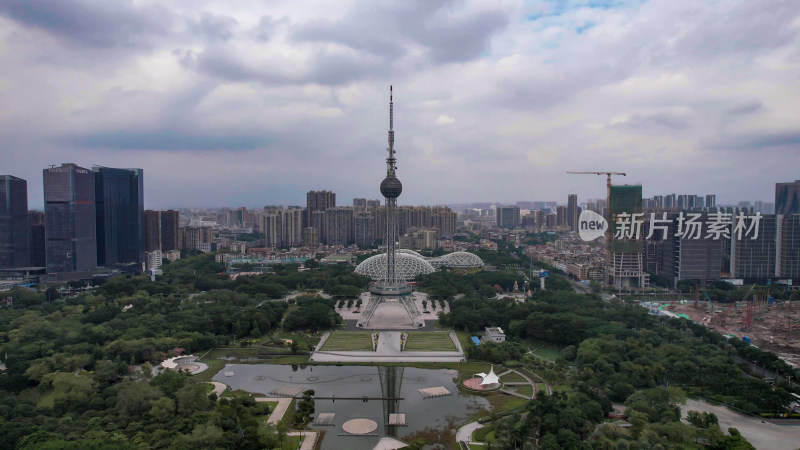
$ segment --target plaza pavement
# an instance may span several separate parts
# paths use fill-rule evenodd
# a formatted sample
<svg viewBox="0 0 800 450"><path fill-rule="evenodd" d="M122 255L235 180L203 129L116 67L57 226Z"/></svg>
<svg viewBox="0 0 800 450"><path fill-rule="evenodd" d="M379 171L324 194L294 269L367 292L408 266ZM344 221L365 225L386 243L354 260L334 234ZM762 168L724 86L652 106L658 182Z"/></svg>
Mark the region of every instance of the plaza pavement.
<svg viewBox="0 0 800 450"><path fill-rule="evenodd" d="M450 335L458 350L454 352L407 352L401 351L401 331L380 331L376 351L372 352L366 351L314 351L309 360L313 362L460 362L465 361L465 356L455 333L451 330Z"/></svg>

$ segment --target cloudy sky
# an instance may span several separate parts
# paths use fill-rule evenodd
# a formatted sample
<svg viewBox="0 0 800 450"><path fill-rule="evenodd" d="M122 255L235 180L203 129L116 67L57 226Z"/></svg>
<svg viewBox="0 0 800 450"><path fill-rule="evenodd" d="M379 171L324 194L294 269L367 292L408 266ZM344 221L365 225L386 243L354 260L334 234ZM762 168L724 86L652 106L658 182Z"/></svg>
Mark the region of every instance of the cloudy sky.
<svg viewBox="0 0 800 450"><path fill-rule="evenodd" d="M73 162L83 166L136 167L144 168L146 207L303 204L307 189L334 189L342 205L354 197L379 197L378 185L384 172L389 84L395 87L395 121L398 175L405 185L400 204L431 204L475 201L558 200L575 191L581 200L604 196L604 177L565 175L566 170L611 170L629 173L619 181L643 184L645 196L664 193L717 193L719 202L774 199L774 182L800 179L800 0L714 0L396 1L222 1L0 0L0 173L27 178L31 208L42 206L41 170L51 164Z"/></svg>

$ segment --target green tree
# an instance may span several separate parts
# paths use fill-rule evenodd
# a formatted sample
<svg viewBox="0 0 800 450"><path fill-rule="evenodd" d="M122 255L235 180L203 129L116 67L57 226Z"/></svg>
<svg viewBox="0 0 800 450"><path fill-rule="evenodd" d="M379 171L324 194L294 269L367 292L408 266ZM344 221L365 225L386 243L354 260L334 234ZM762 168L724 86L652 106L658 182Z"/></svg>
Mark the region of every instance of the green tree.
<svg viewBox="0 0 800 450"><path fill-rule="evenodd" d="M209 409L211 405L204 385L198 384L189 384L177 391L175 396L177 401L177 411L184 416L189 416L198 411L204 411Z"/></svg>
<svg viewBox="0 0 800 450"><path fill-rule="evenodd" d="M154 419L161 423L166 423L175 415L175 402L170 398L166 397L162 397L152 403L152 406L149 413Z"/></svg>

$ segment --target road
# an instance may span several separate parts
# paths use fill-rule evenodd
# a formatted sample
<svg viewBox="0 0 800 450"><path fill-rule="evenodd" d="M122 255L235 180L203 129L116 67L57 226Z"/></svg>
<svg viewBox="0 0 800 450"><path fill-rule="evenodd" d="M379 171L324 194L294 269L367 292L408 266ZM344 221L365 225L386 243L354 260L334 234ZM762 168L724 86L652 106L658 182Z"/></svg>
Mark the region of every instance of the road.
<svg viewBox="0 0 800 450"><path fill-rule="evenodd" d="M729 427L735 428L754 446L758 449L779 450L786 450L797 449L800 442L800 426L794 425L778 425L738 414L722 406L713 405L703 401L689 399L681 409L682 421L690 410L714 413L719 420L719 426L726 434Z"/></svg>

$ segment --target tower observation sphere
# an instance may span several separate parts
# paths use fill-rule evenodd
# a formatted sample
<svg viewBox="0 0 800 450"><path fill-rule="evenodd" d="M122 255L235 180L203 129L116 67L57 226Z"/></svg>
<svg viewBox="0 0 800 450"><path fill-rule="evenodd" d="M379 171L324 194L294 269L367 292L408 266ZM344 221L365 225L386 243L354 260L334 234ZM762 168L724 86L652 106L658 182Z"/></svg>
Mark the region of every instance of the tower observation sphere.
<svg viewBox="0 0 800 450"><path fill-rule="evenodd" d="M382 195L386 198L390 198L395 199L399 197L402 191L402 184L398 178L394 177L387 177L380 183L380 191Z"/></svg>

